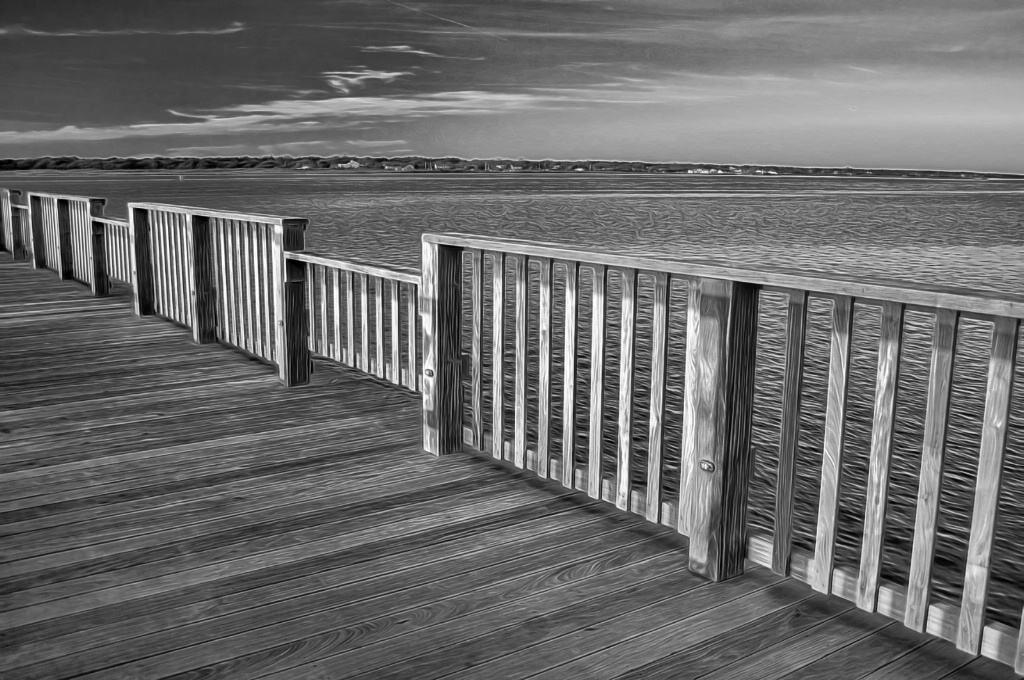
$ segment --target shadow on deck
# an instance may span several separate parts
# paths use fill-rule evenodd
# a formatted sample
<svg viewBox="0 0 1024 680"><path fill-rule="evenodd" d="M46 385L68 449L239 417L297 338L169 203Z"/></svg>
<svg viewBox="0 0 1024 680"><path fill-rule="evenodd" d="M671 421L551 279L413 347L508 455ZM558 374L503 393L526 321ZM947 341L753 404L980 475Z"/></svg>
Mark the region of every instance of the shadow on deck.
<svg viewBox="0 0 1024 680"><path fill-rule="evenodd" d="M716 586L686 571L685 545L676 534L469 454L435 458L420 450L420 396L345 369L318 363L311 386L290 390L280 386L271 369L221 346L194 346L185 331L159 319L134 317L127 297L93 298L81 287L7 259L0 268L0 669L3 678L123 677L426 678L576 678L1015 677L1009 668L906 629L752 565L743 577Z"/></svg>

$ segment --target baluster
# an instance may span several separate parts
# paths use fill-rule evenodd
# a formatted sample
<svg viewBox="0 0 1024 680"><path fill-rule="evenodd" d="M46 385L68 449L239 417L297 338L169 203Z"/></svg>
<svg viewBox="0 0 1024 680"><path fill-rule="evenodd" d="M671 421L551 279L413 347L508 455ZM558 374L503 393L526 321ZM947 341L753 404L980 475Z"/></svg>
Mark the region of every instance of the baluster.
<svg viewBox="0 0 1024 680"><path fill-rule="evenodd" d="M874 415L860 568L857 585L857 606L866 611L875 612L885 529L889 478L901 348L904 307L901 303L885 302L882 307L881 333L879 342L878 365Z"/></svg>
<svg viewBox="0 0 1024 680"><path fill-rule="evenodd" d="M471 287L470 291L471 303L471 384L470 393L471 415L471 445L481 451L484 445L483 438L483 374L482 353L483 331L483 255L480 249L470 249L471 267Z"/></svg>
<svg viewBox="0 0 1024 680"><path fill-rule="evenodd" d="M252 238L253 226L252 222L246 221L241 224L241 234L243 245L243 266L242 270L244 279L243 287L244 295L244 305L246 321L247 340L246 344L248 351L254 354L258 354L258 347L256 337L254 318L256 310L256 306L253 297L254 287L252 272Z"/></svg>
<svg viewBox="0 0 1024 680"><path fill-rule="evenodd" d="M231 333L231 303L229 267L229 255L228 251L229 243L226 225L223 219L215 218L218 258L218 281L219 295L221 302L221 316L219 321L221 338L230 344L234 344Z"/></svg>
<svg viewBox="0 0 1024 680"><path fill-rule="evenodd" d="M91 220L91 243L89 248L90 256L89 268L90 272L88 276L92 294L96 296L107 296L109 292L111 267L108 260L105 238L105 224L99 221Z"/></svg>
<svg viewBox="0 0 1024 680"><path fill-rule="evenodd" d="M268 244L271 237L271 226L261 223L258 227L260 238L260 250L261 294L263 302L264 334L263 338L264 356L268 360L273 357L272 338L274 334L272 321L273 317L273 302L271 294L271 283L268 268L269 259Z"/></svg>
<svg viewBox="0 0 1024 680"><path fill-rule="evenodd" d="M539 265L538 374L538 423L537 458L536 473L542 478L548 478L551 458L550 435L551 401L551 357L552 353L551 340L552 306L552 261L548 258L535 258Z"/></svg>
<svg viewBox="0 0 1024 680"><path fill-rule="evenodd" d="M341 272L337 269L331 269L333 295L333 322L334 344L334 351L332 358L340 364L343 360L341 320Z"/></svg>
<svg viewBox="0 0 1024 680"><path fill-rule="evenodd" d="M563 373L562 464L562 483L565 488L575 489L576 408L576 381L577 351L579 262L567 261L565 265L566 274L565 303Z"/></svg>
<svg viewBox="0 0 1024 680"><path fill-rule="evenodd" d="M631 467L633 420L633 402L637 308L636 294L638 277L636 269L621 269L621 287L620 362L619 370L618 431L618 440L615 502L618 509L629 511L632 487L631 482Z"/></svg>
<svg viewBox="0 0 1024 680"><path fill-rule="evenodd" d="M166 315L166 304L165 300L166 290L165 265L166 263L163 234L162 215L158 210L151 210L149 214L152 221L152 252L154 272L154 288L155 298L154 309L156 313L162 315Z"/></svg>
<svg viewBox="0 0 1024 680"><path fill-rule="evenodd" d="M668 317L671 287L671 280L668 274L661 272L654 272L651 366L651 381L645 518L649 521L659 524L661 517L662 462L663 457L665 400L667 378Z"/></svg>
<svg viewBox="0 0 1024 680"><path fill-rule="evenodd" d="M807 292L794 290L789 292L786 356L782 401L782 418L781 422L772 561L772 569L774 573L786 576L790 573L796 474L796 460L799 444L801 389L804 359L805 332L807 308Z"/></svg>
<svg viewBox="0 0 1024 680"><path fill-rule="evenodd" d="M317 281L320 292L320 312L321 316L320 337L320 354L326 357L330 356L328 313L328 288L327 283L328 273L326 267L320 266L317 267L318 273Z"/></svg>
<svg viewBox="0 0 1024 680"><path fill-rule="evenodd" d="M369 294L367 276L364 274L359 274L361 326L361 364L360 369L365 372L370 373L371 371L369 349L369 331L370 327L369 312Z"/></svg>
<svg viewBox="0 0 1024 680"><path fill-rule="evenodd" d="M990 577L993 544L1004 461L1017 350L1019 319L998 316L994 321L991 343L985 406L971 527L957 637L957 648L972 654L978 654L981 646Z"/></svg>
<svg viewBox="0 0 1024 680"><path fill-rule="evenodd" d="M430 243L424 240L422 246L422 277L424 354L423 365L423 448L428 452L439 456L459 450L462 440L462 395L460 347L461 343L462 259L461 249Z"/></svg>
<svg viewBox="0 0 1024 680"><path fill-rule="evenodd" d="M347 334L347 348L346 363L350 366L354 367L357 365L355 349L355 318L354 303L355 299L354 284L354 276L352 271L345 271L346 280Z"/></svg>
<svg viewBox="0 0 1024 680"><path fill-rule="evenodd" d="M504 252L493 252L492 257L492 456L499 460L504 458L504 318L505 298L504 294L505 256Z"/></svg>
<svg viewBox="0 0 1024 680"><path fill-rule="evenodd" d="M236 238L233 220L225 219L221 225L225 233L226 257L227 268L226 273L226 279L229 303L228 310L228 319L230 343L236 347L240 347L242 342L239 336L238 309L236 289L236 279L235 275L237 250L236 243Z"/></svg>
<svg viewBox="0 0 1024 680"><path fill-rule="evenodd" d="M391 346L390 381L394 384L401 384L400 339L399 289L399 282L393 279L389 281L391 324L390 328L391 332L390 342Z"/></svg>
<svg viewBox="0 0 1024 680"><path fill-rule="evenodd" d="M315 298L317 272L319 268L315 265L307 264L306 269L306 289L305 298L306 300L305 309L308 316L308 324L309 332L307 340L310 351L316 354L323 354L318 349L317 345L319 337L316 322L316 296Z"/></svg>
<svg viewBox="0 0 1024 680"><path fill-rule="evenodd" d="M816 591L827 594L831 593L833 567L842 474L843 452L845 437L845 419L850 369L850 357L853 323L853 299L847 296L835 297L833 308L829 374L824 441L814 564L810 584Z"/></svg>
<svg viewBox="0 0 1024 680"><path fill-rule="evenodd" d="M527 430L527 375L528 276L526 255L516 255L515 260L515 303L516 325L515 348L514 421L514 465L521 469L526 467Z"/></svg>
<svg viewBox="0 0 1024 680"><path fill-rule="evenodd" d="M408 387L413 390L421 389L422 381L418 369L417 342L418 334L417 329L418 309L418 289L410 283L407 287L407 309L409 332L407 337L408 345L408 359L409 381Z"/></svg>
<svg viewBox="0 0 1024 680"><path fill-rule="evenodd" d="M262 230L262 225L256 222L250 222L248 232L248 240L250 244L250 255L249 259L251 268L253 347L253 353L258 356L264 356L264 331L262 322L264 309L264 288L261 280L260 259L260 237Z"/></svg>
<svg viewBox="0 0 1024 680"><path fill-rule="evenodd" d="M188 297L190 287L188 262L190 255L184 239L185 231L184 226L186 215L179 213L172 213L170 217L174 238L174 243L177 286L176 297L181 323L188 327L192 326L191 311L191 302Z"/></svg>
<svg viewBox="0 0 1024 680"><path fill-rule="evenodd" d="M590 391L589 439L588 478L587 490L590 497L601 500L602 496L602 438L605 349L606 301L606 280L607 274L605 265L592 265L593 271L592 295Z"/></svg>
<svg viewBox="0 0 1024 680"><path fill-rule="evenodd" d="M750 425L753 408L753 383L756 354L758 286L737 282L700 278L691 282L689 288L687 350L679 524L689 531L689 569L714 581L720 581L743 573L743 560L746 554L746 517L747 489L753 461L750 445Z"/></svg>
<svg viewBox="0 0 1024 680"><path fill-rule="evenodd" d="M934 329L918 493L912 559L908 580L904 622L906 626L918 632L924 632L927 624L932 570L935 548L948 419L959 315L955 310L937 309Z"/></svg>
<svg viewBox="0 0 1024 680"><path fill-rule="evenodd" d="M375 325L375 353L376 367L374 373L377 377L385 378L384 353L384 323L382 281L381 277L373 276L374 291Z"/></svg>

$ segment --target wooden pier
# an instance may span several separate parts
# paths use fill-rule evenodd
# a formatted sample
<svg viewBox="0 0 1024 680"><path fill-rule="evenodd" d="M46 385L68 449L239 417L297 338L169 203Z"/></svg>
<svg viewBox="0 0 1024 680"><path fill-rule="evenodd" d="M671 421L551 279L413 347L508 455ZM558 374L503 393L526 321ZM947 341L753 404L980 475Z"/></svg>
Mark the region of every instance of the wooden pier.
<svg viewBox="0 0 1024 680"><path fill-rule="evenodd" d="M977 647L963 652L944 638L941 608L914 631L893 601L894 584L876 583L871 604L839 567L813 589L814 557L792 550L781 565L770 538L742 537L747 560L720 560L704 543L697 565L676 522L679 508L600 475L579 465L566 468L527 439L523 397L507 437L495 424L485 438L480 414L479 341L470 342L470 426L464 431L443 383L462 379L445 310L462 296L437 289L454 278L453 258L430 249L422 292L412 273L320 258L279 236L299 223L279 220L278 231L253 229L262 217L194 213L145 204L128 222L104 218L95 207L69 210L54 198L53 225L24 231L7 194L2 247L31 260L0 259L0 672L3 678L275 677L280 678L1014 678L1008 628L977 623ZM469 243L470 299L479 301L480 243ZM228 266L230 251L253 255ZM54 244L80 244L73 257ZM61 237L77 216L77 237ZM36 248L47 231L52 249ZM519 255L517 284L527 261ZM422 338L414 322L423 313Z"/></svg>

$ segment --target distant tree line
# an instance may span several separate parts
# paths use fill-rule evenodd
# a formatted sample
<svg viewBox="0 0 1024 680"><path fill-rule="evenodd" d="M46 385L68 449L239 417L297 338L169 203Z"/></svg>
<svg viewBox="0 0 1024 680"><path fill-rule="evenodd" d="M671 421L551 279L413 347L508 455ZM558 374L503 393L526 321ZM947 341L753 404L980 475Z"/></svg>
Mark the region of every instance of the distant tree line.
<svg viewBox="0 0 1024 680"><path fill-rule="evenodd" d="M0 170L173 170L246 169L336 170L342 171L381 170L401 172L624 172L714 175L778 175L908 177L931 178L1021 178L1019 174L959 171L805 167L778 165L683 163L659 163L620 161L594 161L520 160L496 159L472 160L450 157L443 158L405 157L303 156L299 157L283 156L180 157L170 156L144 157L81 158L74 156L48 157L25 159L0 159Z"/></svg>

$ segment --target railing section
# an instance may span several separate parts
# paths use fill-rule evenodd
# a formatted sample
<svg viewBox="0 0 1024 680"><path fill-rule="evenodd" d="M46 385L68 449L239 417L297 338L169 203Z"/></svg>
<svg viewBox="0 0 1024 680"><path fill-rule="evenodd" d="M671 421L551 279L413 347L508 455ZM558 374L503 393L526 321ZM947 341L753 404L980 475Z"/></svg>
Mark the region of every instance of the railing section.
<svg viewBox="0 0 1024 680"><path fill-rule="evenodd" d="M137 314L157 314L191 329L196 343L219 341L278 366L280 379L287 385L305 384L310 371L304 298L305 265L286 259L286 252L302 250L306 220L148 203L129 203L130 233L129 263Z"/></svg>
<svg viewBox="0 0 1024 680"><path fill-rule="evenodd" d="M688 281L686 360L679 493L675 524L690 540L690 568L716 581L742 572L743 557L852 601L861 609L883 613L913 628L954 641L960 649L1024 668L1024 631L985 619L1012 384L1024 298L879 282L816 278L784 271L749 270L723 265L593 253L558 246L456 235L423 236L424 447L437 455L454 451L464 443L587 492L657 522L673 509L659 501L665 392L666 302L673 277ZM961 606L930 602L938 511L958 320L965 315L992 323L987 393ZM933 314L935 321L911 567L906 585L880 580L904 314L906 309ZM759 291L785 292L789 297L774 534L747 536L745 515L752 456L750 445ZM859 569L835 566L834 558L839 516L854 303L881 308L881 321L866 504L864 508ZM831 353L815 549L808 553L792 547L794 487L808 296L832 301ZM613 269L619 282L618 397L614 470L602 456L607 282ZM654 279L648 383L634 382L638 273ZM563 394L551 393L552 269L556 264L564 270ZM492 413L490 433L483 430L483 275L485 259L492 259ZM576 365L583 358L589 365L589 449L582 460L576 452ZM648 451L634 450L633 400L638 391L648 392ZM470 305L468 429L463 433L462 304ZM513 417L509 420L503 403L506 334L514 334ZM529 329L529 266L539 267L537 329ZM562 399L563 451L551 450L552 400ZM527 340L536 334L536 397L527 400ZM645 455L648 479L645 489L634 489L630 469ZM591 338L579 338L578 317L582 305L589 306ZM580 269L591 269L590 300L580 300ZM513 289L505 291L506 260L514 261ZM505 328L507 304L514 306L513 328ZM536 422L531 441L526 424ZM471 289L463 296L464 278Z"/></svg>
<svg viewBox="0 0 1024 680"><path fill-rule="evenodd" d="M130 247L131 243L130 232L130 223L126 220L107 217L93 217L94 232L98 231L102 233L102 254L105 265L104 270L108 279L127 285L131 285Z"/></svg>
<svg viewBox="0 0 1024 680"><path fill-rule="evenodd" d="M96 294L105 294L103 254L102 249L102 231L94 222L94 218L102 216L105 199L31 192L27 196L27 220L20 207L10 203L9 194L4 200L3 219L5 230L10 229L10 241L16 252L20 249L31 256L34 267L52 269L63 279L72 279L91 286ZM21 234L16 234L17 227L21 227ZM8 206L12 210L8 216Z"/></svg>
<svg viewBox="0 0 1024 680"><path fill-rule="evenodd" d="M17 202L21 199L21 192L16 190L0 189L0 232L2 232L2 248L12 253L13 260L26 260L29 255L29 240L27 231L28 221L27 215L28 207Z"/></svg>
<svg viewBox="0 0 1024 680"><path fill-rule="evenodd" d="M308 347L314 354L349 366L413 390L419 390L418 328L418 301L420 277L417 271L399 267L382 267L351 261L344 261L304 252L291 252L286 255L289 262L306 267L305 277L309 334Z"/></svg>

